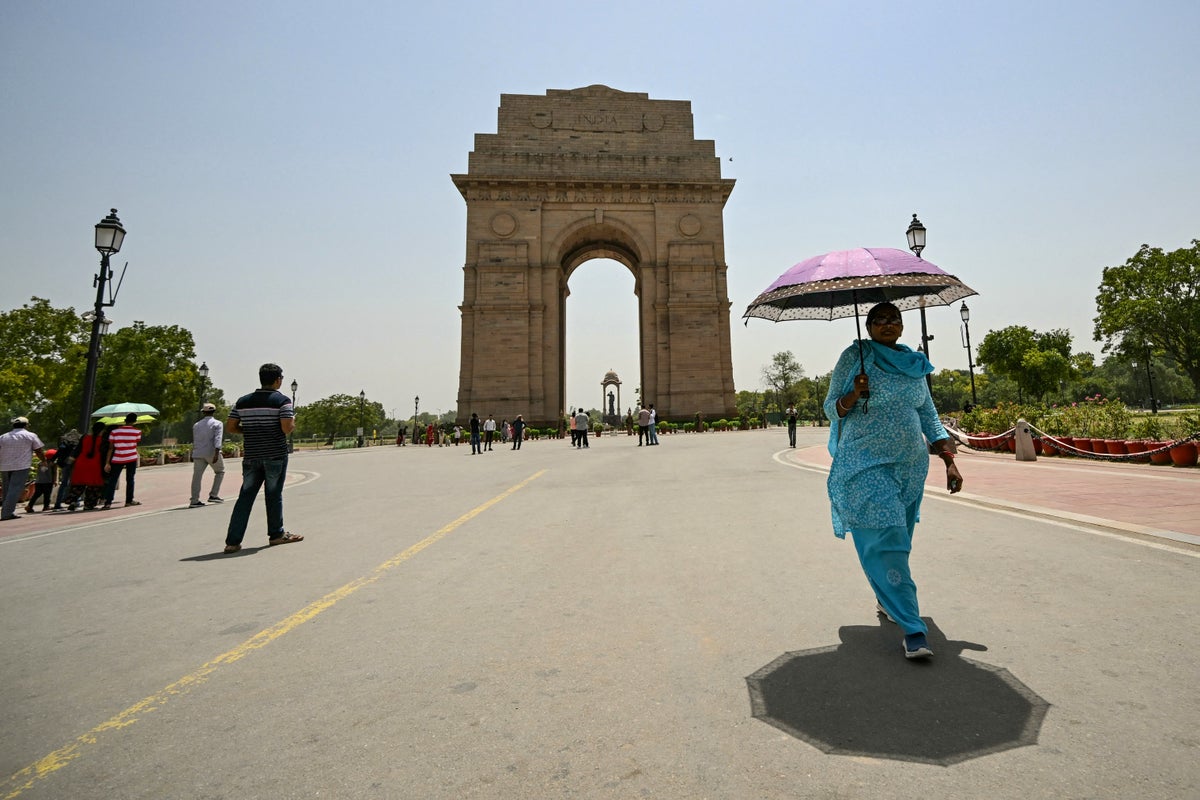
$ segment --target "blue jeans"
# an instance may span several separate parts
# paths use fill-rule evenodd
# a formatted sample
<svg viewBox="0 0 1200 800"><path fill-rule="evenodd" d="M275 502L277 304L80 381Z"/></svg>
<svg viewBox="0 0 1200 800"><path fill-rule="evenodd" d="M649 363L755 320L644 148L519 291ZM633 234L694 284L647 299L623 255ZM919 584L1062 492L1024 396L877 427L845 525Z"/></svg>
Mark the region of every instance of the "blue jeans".
<svg viewBox="0 0 1200 800"><path fill-rule="evenodd" d="M236 502L232 511L227 532L226 545L240 545L244 537L253 505L260 489L265 486L264 494L266 509L268 539L278 538L285 533L283 518L283 499L282 495L288 460L286 456L268 459L244 458L242 464L243 482Z"/></svg>
<svg viewBox="0 0 1200 800"><path fill-rule="evenodd" d="M21 470L7 471L2 473L3 477L4 491L1 517L7 519L16 516L16 509L25 488L29 473L29 467Z"/></svg>
<svg viewBox="0 0 1200 800"><path fill-rule="evenodd" d="M470 433L470 442L473 454L479 453L481 450L480 433Z"/></svg>

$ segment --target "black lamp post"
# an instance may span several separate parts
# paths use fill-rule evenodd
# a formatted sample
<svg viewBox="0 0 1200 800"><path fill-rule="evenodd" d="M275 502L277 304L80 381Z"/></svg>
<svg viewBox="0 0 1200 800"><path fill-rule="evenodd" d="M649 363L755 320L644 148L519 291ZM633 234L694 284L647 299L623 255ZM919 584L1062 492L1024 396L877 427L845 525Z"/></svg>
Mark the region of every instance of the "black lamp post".
<svg viewBox="0 0 1200 800"><path fill-rule="evenodd" d="M926 244L926 229L919 220L915 212L906 232L909 248L919 259ZM924 303L920 307L921 333L921 349L927 358L929 357L929 343L934 337L928 334ZM932 375L926 375L927 384L932 394Z"/></svg>
<svg viewBox="0 0 1200 800"><path fill-rule="evenodd" d="M296 397L298 386L298 382L294 379L290 386L293 410L293 414L295 413ZM289 454L294 452L294 428L293 433L289 433L288 442L288 450Z"/></svg>
<svg viewBox="0 0 1200 800"><path fill-rule="evenodd" d="M113 276L109 264L110 256L120 251L126 232L117 216L117 209L111 209L111 213L95 226L95 246L101 255L101 268L99 273L94 276L94 285L97 289L89 348L83 395L83 399L78 428L81 434L90 431L89 422L94 393L102 330L106 329L108 322L105 318L103 309L107 306L112 306L113 302L105 302L105 286Z"/></svg>
<svg viewBox="0 0 1200 800"><path fill-rule="evenodd" d="M1158 405L1154 391L1152 370L1151 369L1151 355L1148 345L1146 348L1146 367L1148 386L1150 397L1151 410L1153 414L1157 415Z"/></svg>
<svg viewBox="0 0 1200 800"><path fill-rule="evenodd" d="M977 405L977 401L974 372L973 369L973 355L970 341L969 328L969 320L970 314L969 309L964 300L960 308L960 316L964 325L964 329L965 341L964 346L968 353L968 362L971 381L972 405Z"/></svg>
<svg viewBox="0 0 1200 800"><path fill-rule="evenodd" d="M205 361L201 365L198 369L198 373L200 377L200 410L202 411L206 398L207 380L210 372Z"/></svg>
<svg viewBox="0 0 1200 800"><path fill-rule="evenodd" d="M360 404L360 414L357 441L357 446L362 448L364 441L364 414L365 394L365 390L360 390L359 396Z"/></svg>

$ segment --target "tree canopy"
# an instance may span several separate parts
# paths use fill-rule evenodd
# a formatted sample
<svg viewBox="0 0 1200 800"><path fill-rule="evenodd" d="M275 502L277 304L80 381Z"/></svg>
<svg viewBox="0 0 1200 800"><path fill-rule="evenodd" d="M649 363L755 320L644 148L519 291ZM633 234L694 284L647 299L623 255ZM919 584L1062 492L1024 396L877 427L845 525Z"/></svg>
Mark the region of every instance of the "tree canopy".
<svg viewBox="0 0 1200 800"><path fill-rule="evenodd" d="M12 311L0 313L0 410L10 417L18 414L28 416L34 429L51 438L76 425L80 415L91 325L72 308L56 309L44 298L32 297L30 302ZM103 336L93 406L128 401L148 403L158 408L165 422L182 419L198 405L200 387L191 332L177 326L149 326L139 322Z"/></svg>
<svg viewBox="0 0 1200 800"><path fill-rule="evenodd" d="M770 363L762 368L762 378L767 387L774 392L776 401L784 405L795 402L800 398L797 384L804 376L804 370L791 351L784 351L774 354Z"/></svg>
<svg viewBox="0 0 1200 800"><path fill-rule="evenodd" d="M1104 341L1105 352L1115 346L1131 357L1153 351L1172 359L1192 382L1196 393L1200 395L1200 240L1192 240L1192 246L1168 253L1145 244L1123 265L1104 269L1097 299L1094 336L1097 341Z"/></svg>
<svg viewBox="0 0 1200 800"><path fill-rule="evenodd" d="M1057 329L1042 333L1024 326L1010 326L996 331L989 331L979 346L977 357L978 363L991 373L1015 381L1020 392L1039 398L1058 389L1059 383L1071 377L1071 336L1067 330Z"/></svg>

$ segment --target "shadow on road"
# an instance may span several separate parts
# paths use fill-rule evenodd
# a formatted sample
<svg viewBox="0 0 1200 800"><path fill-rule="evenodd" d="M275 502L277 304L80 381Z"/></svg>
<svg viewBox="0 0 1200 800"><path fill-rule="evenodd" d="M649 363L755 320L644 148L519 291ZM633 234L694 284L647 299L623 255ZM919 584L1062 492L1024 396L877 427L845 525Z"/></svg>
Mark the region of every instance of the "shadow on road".
<svg viewBox="0 0 1200 800"><path fill-rule="evenodd" d="M195 562L236 558L255 554L270 547L267 545L257 547L248 547L244 546L240 551L233 553L224 553L223 550L218 552L188 557L180 559L181 562Z"/></svg>
<svg viewBox="0 0 1200 800"><path fill-rule="evenodd" d="M902 652L902 633L896 625L882 621L880 627L850 626L840 628L841 645L786 653L747 678L753 716L828 753L900 760L946 766L1012 748L1035 744L1049 704L1006 670L961 657L962 650L987 650L981 645L949 639L927 618L933 660L906 662Z"/></svg>

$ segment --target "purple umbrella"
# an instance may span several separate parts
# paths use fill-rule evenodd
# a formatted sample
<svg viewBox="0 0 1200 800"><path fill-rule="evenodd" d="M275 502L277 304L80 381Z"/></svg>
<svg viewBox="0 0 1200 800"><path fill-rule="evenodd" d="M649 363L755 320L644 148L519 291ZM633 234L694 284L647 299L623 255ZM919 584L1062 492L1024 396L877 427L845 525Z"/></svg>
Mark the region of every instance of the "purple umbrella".
<svg viewBox="0 0 1200 800"><path fill-rule="evenodd" d="M759 317L775 321L798 319L816 319L829 320L863 314L878 302L891 302L902 310L949 304L977 293L959 280L931 263L907 252L891 248L860 248L832 252L805 260L788 269L748 306L743 318Z"/></svg>
<svg viewBox="0 0 1200 800"><path fill-rule="evenodd" d="M854 315L861 347L860 312L864 313L879 302L890 302L900 310L949 304L977 293L959 280L931 263L907 252L891 248L858 248L852 250L836 251L804 260L788 269L747 307L744 318L758 317L774 321L801 319L830 320Z"/></svg>

